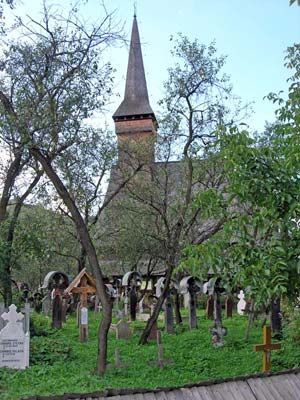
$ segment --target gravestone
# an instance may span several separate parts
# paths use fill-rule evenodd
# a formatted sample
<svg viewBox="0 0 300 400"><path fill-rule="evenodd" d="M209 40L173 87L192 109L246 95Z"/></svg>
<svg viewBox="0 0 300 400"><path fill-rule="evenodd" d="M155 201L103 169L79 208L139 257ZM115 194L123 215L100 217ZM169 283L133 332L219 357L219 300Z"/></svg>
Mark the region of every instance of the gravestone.
<svg viewBox="0 0 300 400"><path fill-rule="evenodd" d="M87 307L88 303L88 295L94 295L96 292L96 286L95 281L91 275L86 271L85 267L73 280L65 290L64 293L65 296L73 294L80 294L80 302L77 306L77 321L79 328L79 338L82 343L88 340L88 311Z"/></svg>
<svg viewBox="0 0 300 400"><path fill-rule="evenodd" d="M23 329L25 333L29 332L30 328L30 312L34 311L32 310L34 309L30 308L30 304L27 302L26 301L24 308L21 309L22 313L26 316L25 317L23 320Z"/></svg>
<svg viewBox="0 0 300 400"><path fill-rule="evenodd" d="M165 302L164 320L165 326L165 332L168 333L173 334L174 332L174 322L173 307L173 303L170 290L169 290L166 297Z"/></svg>
<svg viewBox="0 0 300 400"><path fill-rule="evenodd" d="M213 319L214 304L214 300L212 295L209 295L207 302L206 309L206 319Z"/></svg>
<svg viewBox="0 0 300 400"><path fill-rule="evenodd" d="M219 277L215 282L211 280L209 282L210 289L213 293L214 311L214 321L213 325L209 329L209 331L212 335L211 342L214 347L220 347L224 346L224 342L223 338L227 335L227 328L222 326L222 310L221 299L220 295L223 290L221 286L221 281Z"/></svg>
<svg viewBox="0 0 300 400"><path fill-rule="evenodd" d="M276 335L277 337L281 337L282 333L282 317L280 307L280 299L273 299L271 302L271 327L272 333Z"/></svg>
<svg viewBox="0 0 300 400"><path fill-rule="evenodd" d="M56 329L61 329L62 327L62 316L63 318L62 310L62 306L61 291L59 290L54 289L53 295L52 314L51 328Z"/></svg>
<svg viewBox="0 0 300 400"><path fill-rule="evenodd" d="M196 305L196 292L193 286L189 290L190 295L189 310L189 325L190 329L195 329L197 328L197 324Z"/></svg>
<svg viewBox="0 0 300 400"><path fill-rule="evenodd" d="M1 316L3 320L7 322L6 326L0 331L0 368L5 367L19 369L23 369L29 366L29 331L25 335L23 328L23 323L24 315L21 313L17 313L16 307L13 303L9 308L8 313L3 313Z"/></svg>
<svg viewBox="0 0 300 400"><path fill-rule="evenodd" d="M203 288L199 280L196 278L192 276L185 276L180 282L180 290L182 294L188 294L189 298L189 327L191 330L197 328L196 301L197 295Z"/></svg>
<svg viewBox="0 0 300 400"><path fill-rule="evenodd" d="M42 302L42 311L45 316L49 316L51 305L51 293L49 292L43 297Z"/></svg>
<svg viewBox="0 0 300 400"><path fill-rule="evenodd" d="M136 319L136 311L138 299L137 297L136 288L137 287L133 286L130 291L130 317L131 321L135 321Z"/></svg>
<svg viewBox="0 0 300 400"><path fill-rule="evenodd" d="M233 307L233 300L231 296L229 294L226 298L225 303L225 314L227 318L231 318L232 317Z"/></svg>
<svg viewBox="0 0 300 400"><path fill-rule="evenodd" d="M161 370L164 366L164 364L173 363L174 361L174 359L164 359L163 354L163 349L161 339L161 335L160 331L157 331L157 342L158 354L157 361L150 361L150 363L148 363L152 366L159 366Z"/></svg>
<svg viewBox="0 0 300 400"><path fill-rule="evenodd" d="M126 289L125 288L124 304L124 313L126 317L128 314L128 303L129 305L128 290Z"/></svg>
<svg viewBox="0 0 300 400"><path fill-rule="evenodd" d="M244 291L242 290L240 290L238 297L240 299L237 305L237 313L240 315L245 315L246 304Z"/></svg>
<svg viewBox="0 0 300 400"><path fill-rule="evenodd" d="M108 363L107 368L118 368L125 367L131 365L128 363L121 363L120 360L120 353L119 348L115 348L115 355L114 359L115 363L113 364L109 364Z"/></svg>
<svg viewBox="0 0 300 400"><path fill-rule="evenodd" d="M122 318L116 325L116 338L119 339L130 339L131 335L131 331L129 326L126 321Z"/></svg>

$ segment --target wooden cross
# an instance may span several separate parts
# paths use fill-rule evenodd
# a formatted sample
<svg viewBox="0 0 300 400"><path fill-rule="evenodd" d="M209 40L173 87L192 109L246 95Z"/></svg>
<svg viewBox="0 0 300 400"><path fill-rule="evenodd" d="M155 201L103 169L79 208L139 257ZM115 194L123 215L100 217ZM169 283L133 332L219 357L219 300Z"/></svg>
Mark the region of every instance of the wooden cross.
<svg viewBox="0 0 300 400"><path fill-rule="evenodd" d="M120 360L120 353L119 348L115 348L115 359L114 357L115 362L114 364L110 364L106 366L109 368L119 368L131 365L128 363L121 363Z"/></svg>
<svg viewBox="0 0 300 400"><path fill-rule="evenodd" d="M80 341L87 341L88 337L88 332L87 309L87 299L88 294L94 294L96 291L96 287L95 282L91 275L90 276L86 270L87 269L83 269L71 283L65 291L66 294L75 293L80 293L80 306L78 310L79 314L79 333Z"/></svg>
<svg viewBox="0 0 300 400"><path fill-rule="evenodd" d="M263 344L255 345L254 347L254 351L262 351L263 353L263 372L266 372L270 370L270 356L271 350L281 349L281 345L280 343L272 344L271 341L271 329L270 327L265 325L263 328Z"/></svg>
<svg viewBox="0 0 300 400"><path fill-rule="evenodd" d="M164 359L163 356L163 349L161 341L161 334L159 330L157 332L157 337L158 355L158 360L156 361L151 361L149 364L152 366L157 365L162 369L164 365L165 364L174 362L174 359Z"/></svg>

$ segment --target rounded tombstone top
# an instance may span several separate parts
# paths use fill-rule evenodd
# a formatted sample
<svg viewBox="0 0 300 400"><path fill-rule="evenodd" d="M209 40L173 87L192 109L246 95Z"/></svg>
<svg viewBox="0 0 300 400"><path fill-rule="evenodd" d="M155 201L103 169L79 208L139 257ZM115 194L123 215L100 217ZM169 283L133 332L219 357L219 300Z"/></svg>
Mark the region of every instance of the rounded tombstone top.
<svg viewBox="0 0 300 400"><path fill-rule="evenodd" d="M42 285L40 289L45 289L52 290L54 287L59 286L59 288L64 289L68 287L70 280L68 276L68 275L63 272L59 271L52 271L48 272L44 279L43 285Z"/></svg>
<svg viewBox="0 0 300 400"><path fill-rule="evenodd" d="M141 282L141 278L139 274L135 271L129 271L123 276L122 281L122 286L130 286L130 282L133 278L134 279L137 281Z"/></svg>
<svg viewBox="0 0 300 400"><path fill-rule="evenodd" d="M163 288L165 279L165 277L162 277L158 279L154 286L156 287Z"/></svg>
<svg viewBox="0 0 300 400"><path fill-rule="evenodd" d="M203 285L202 285L200 280L197 278L193 276L186 276L180 281L179 286L179 290L181 294L185 294L186 293L190 290L193 289L198 292L202 290Z"/></svg>

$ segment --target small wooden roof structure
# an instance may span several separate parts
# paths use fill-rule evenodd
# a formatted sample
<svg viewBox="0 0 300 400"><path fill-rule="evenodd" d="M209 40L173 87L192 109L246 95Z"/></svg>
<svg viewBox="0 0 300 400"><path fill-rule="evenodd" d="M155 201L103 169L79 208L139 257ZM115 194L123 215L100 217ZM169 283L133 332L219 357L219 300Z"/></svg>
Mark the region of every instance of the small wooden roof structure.
<svg viewBox="0 0 300 400"><path fill-rule="evenodd" d="M65 290L64 294L77 293L75 292L80 293L80 286L84 279L85 281L86 279L86 284L88 288L88 293L95 293L96 291L96 284L94 278L86 271L85 267L73 280Z"/></svg>

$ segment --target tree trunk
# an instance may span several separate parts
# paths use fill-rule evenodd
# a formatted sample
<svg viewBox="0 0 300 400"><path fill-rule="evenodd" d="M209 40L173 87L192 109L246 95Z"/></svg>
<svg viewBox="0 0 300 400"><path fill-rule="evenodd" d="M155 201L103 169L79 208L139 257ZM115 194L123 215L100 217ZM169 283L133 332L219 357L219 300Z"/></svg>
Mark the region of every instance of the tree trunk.
<svg viewBox="0 0 300 400"><path fill-rule="evenodd" d="M97 372L99 375L103 375L106 369L107 353L107 349L108 333L110 326L112 318L112 302L103 304L102 305L102 317L98 331L98 347L97 368Z"/></svg>
<svg viewBox="0 0 300 400"><path fill-rule="evenodd" d="M81 249L78 261L78 275L86 266L86 257L87 255L85 250L83 246L81 246Z"/></svg>
<svg viewBox="0 0 300 400"><path fill-rule="evenodd" d="M0 200L0 223L4 221L7 212L7 208L9 201L12 189L14 185L16 178L20 172L21 166L21 162L22 154L20 151L16 156L12 163L10 165L8 169L4 183L2 194Z"/></svg>
<svg viewBox="0 0 300 400"><path fill-rule="evenodd" d="M172 273L174 268L173 263L170 263L167 272L163 290L161 296L160 296L151 316L150 317L147 322L146 326L139 340L139 344L146 344L148 338L150 334L152 327L157 319L159 315L159 313L168 293L171 280Z"/></svg>
<svg viewBox="0 0 300 400"><path fill-rule="evenodd" d="M106 368L107 354L107 335L111 323L112 311L112 302L107 293L103 277L98 261L95 249L86 225L77 207L66 188L51 166L51 160L43 155L38 148L31 148L30 153L40 162L49 178L67 207L73 218L80 241L86 252L96 284L96 291L102 305L103 315L99 328L98 337L98 347L97 370L97 374L103 374Z"/></svg>

